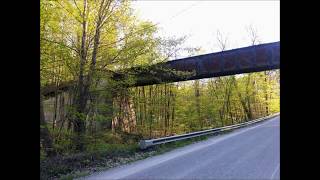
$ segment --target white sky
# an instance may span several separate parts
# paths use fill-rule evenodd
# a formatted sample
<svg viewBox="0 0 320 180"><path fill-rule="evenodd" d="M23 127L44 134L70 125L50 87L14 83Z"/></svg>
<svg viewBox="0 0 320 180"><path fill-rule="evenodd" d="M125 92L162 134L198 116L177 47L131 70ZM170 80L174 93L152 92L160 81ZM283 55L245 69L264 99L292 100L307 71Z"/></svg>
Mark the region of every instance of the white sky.
<svg viewBox="0 0 320 180"><path fill-rule="evenodd" d="M245 28L251 24L258 30L258 35L262 43L280 41L280 5L279 1L270 0L268 1L212 1L143 1L139 0L131 3L141 19L149 20L155 23L159 23L158 27L160 27L159 36L178 36L189 35L190 37L186 43L186 45L194 47L200 46L204 50L201 54L205 53L218 52L220 50L217 44L216 36L218 28L224 35L227 35L228 39L228 44L227 49L231 49L248 46L250 45L248 33Z"/></svg>

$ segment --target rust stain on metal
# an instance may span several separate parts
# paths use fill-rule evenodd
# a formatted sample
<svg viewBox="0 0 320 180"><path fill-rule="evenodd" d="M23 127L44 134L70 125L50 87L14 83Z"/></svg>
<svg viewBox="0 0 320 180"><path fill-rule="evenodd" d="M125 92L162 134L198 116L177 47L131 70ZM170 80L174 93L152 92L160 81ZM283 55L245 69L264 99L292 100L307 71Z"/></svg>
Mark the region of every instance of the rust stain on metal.
<svg viewBox="0 0 320 180"><path fill-rule="evenodd" d="M228 53L224 55L224 70L235 70L236 68L236 57L234 53Z"/></svg>
<svg viewBox="0 0 320 180"><path fill-rule="evenodd" d="M204 66L207 72L215 73L220 71L221 67L220 63L222 58L219 56L215 56L211 58L206 60L205 62L204 60Z"/></svg>
<svg viewBox="0 0 320 180"><path fill-rule="evenodd" d="M277 65L275 64L280 64L280 46L279 44L277 45L272 47L272 64Z"/></svg>
<svg viewBox="0 0 320 180"><path fill-rule="evenodd" d="M251 63L253 62L255 58L255 54L253 50L244 50L246 51L242 51L238 58L239 58L240 68L247 68L251 67Z"/></svg>
<svg viewBox="0 0 320 180"><path fill-rule="evenodd" d="M270 60L272 55L271 53L271 49L261 48L257 48L256 51L256 66L259 67L264 66L269 64L268 61L269 60Z"/></svg>

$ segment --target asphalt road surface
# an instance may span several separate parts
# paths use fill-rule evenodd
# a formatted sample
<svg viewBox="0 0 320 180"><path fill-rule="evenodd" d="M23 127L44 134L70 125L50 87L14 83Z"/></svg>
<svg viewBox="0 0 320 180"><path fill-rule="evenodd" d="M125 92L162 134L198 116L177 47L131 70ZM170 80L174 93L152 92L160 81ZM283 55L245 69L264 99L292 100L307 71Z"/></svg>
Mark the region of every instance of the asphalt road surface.
<svg viewBox="0 0 320 180"><path fill-rule="evenodd" d="M178 179L221 180L261 180L280 179L280 115L264 122L248 127L242 128L226 134L212 137L205 141L203 141L180 148L174 150L164 154L155 156L126 165L111 169L102 172L96 173L81 179L93 180L104 179L108 180L119 179L130 179L134 180L139 179L170 179L174 180Z"/></svg>

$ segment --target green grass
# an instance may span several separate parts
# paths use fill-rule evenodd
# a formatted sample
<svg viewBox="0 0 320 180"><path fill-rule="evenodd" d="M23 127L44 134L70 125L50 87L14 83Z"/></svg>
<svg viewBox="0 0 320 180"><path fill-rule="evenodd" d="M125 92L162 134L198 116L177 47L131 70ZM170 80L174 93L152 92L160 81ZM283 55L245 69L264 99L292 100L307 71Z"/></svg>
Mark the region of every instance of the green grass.
<svg viewBox="0 0 320 180"><path fill-rule="evenodd" d="M181 147L199 141L207 139L207 137L203 136L184 140L176 142L172 142L165 144L158 145L145 150L140 150L138 144L99 144L97 149L88 152L75 154L66 156L59 156L54 158L48 159L44 159L40 160L40 175L41 179L57 179L66 180L89 175L90 174L97 171L101 171L121 165L126 164L152 156L164 153L176 148Z"/></svg>
<svg viewBox="0 0 320 180"><path fill-rule="evenodd" d="M133 162L139 160L147 158L151 156L159 155L177 148L183 147L190 144L201 141L206 140L211 136L214 136L222 134L227 132L220 133L196 137L179 141L171 142L154 146L149 148L141 151L137 143L131 144L108 144L101 142L93 147L89 148L87 152L75 154L64 156L60 156L50 159L40 160L40 179L56 179L67 180L80 177L86 176L95 172L104 170Z"/></svg>

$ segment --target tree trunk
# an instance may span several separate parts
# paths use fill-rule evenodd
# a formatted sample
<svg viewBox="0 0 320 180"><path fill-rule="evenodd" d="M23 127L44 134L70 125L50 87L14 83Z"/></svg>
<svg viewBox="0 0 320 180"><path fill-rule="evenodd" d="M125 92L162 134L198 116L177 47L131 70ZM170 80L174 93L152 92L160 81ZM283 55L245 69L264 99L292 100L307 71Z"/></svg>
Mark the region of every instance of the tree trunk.
<svg viewBox="0 0 320 180"><path fill-rule="evenodd" d="M268 83L268 75L267 71L264 72L265 78L264 78L266 86L265 97L266 106L265 111L266 109L266 115L269 115L269 104L268 100L269 102L268 95L269 97L268 92L268 85L267 87Z"/></svg>
<svg viewBox="0 0 320 180"><path fill-rule="evenodd" d="M175 133L174 132L174 119L175 115L174 117L175 113L175 97L173 96L175 96L170 88L170 96L172 99L172 105L171 120L171 134Z"/></svg>
<svg viewBox="0 0 320 180"><path fill-rule="evenodd" d="M152 126L153 120L152 116L153 112L152 101L152 86L153 85L149 86L149 128L150 138L152 134Z"/></svg>
<svg viewBox="0 0 320 180"><path fill-rule="evenodd" d="M200 99L200 89L199 89L200 87L199 80L195 80L195 85L194 83L195 87L194 85L195 91L196 105L197 117L198 115L198 120L200 123L200 128L203 129L203 122L201 118L201 114Z"/></svg>
<svg viewBox="0 0 320 180"><path fill-rule="evenodd" d="M74 120L73 119L74 125L74 130L76 137L74 138L74 142L76 150L81 151L83 151L84 147L84 143L83 140L85 132L85 122L83 118L84 115L87 102L87 96L85 88L84 75L84 68L86 61L87 52L86 48L86 44L87 30L86 32L87 24L86 18L87 12L87 2L88 1L84 0L84 9L82 14L83 18L82 27L82 38L80 52L80 67L78 85L76 97L74 104L77 113Z"/></svg>
<svg viewBox="0 0 320 180"><path fill-rule="evenodd" d="M168 135L167 134L167 126L168 128L167 119L167 102L166 104L167 98L167 84L164 84L165 87L164 92L164 100L163 104L164 110L163 108L164 112L163 114L164 116L164 126L165 124L164 136Z"/></svg>
<svg viewBox="0 0 320 180"><path fill-rule="evenodd" d="M243 98L240 91L238 89L237 82L235 81L233 81L235 86L235 89L237 89L238 96L243 109L245 114L247 118L248 119L246 120L251 119L251 114L249 108L247 106L245 98L244 100Z"/></svg>

